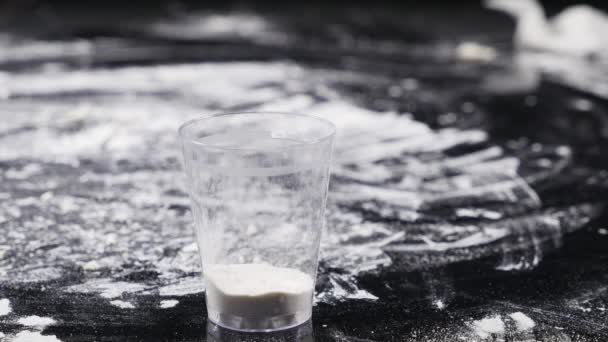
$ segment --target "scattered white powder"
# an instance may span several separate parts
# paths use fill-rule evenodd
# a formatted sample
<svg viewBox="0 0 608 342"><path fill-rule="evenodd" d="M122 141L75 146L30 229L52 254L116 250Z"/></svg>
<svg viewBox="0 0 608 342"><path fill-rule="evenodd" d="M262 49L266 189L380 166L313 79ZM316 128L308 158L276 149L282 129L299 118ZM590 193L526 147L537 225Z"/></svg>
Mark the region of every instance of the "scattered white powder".
<svg viewBox="0 0 608 342"><path fill-rule="evenodd" d="M409 116L369 110L335 97L318 105L313 97L306 95L285 96L284 90L258 85L289 82L303 89L308 87L302 70L295 65L278 63L215 63L203 65L192 64L173 66L123 68L92 71L61 72L54 78L24 75L0 81L8 93L17 96L79 91L83 90L125 94L175 92L188 97L201 98L214 105L233 104L236 96L244 102L271 103L266 110L288 109L295 112L309 112L329 119L338 125L337 158L344 161L369 160L367 164L358 162L355 177L367 175L370 181L376 181L403 171L376 167L373 162L406 151L422 151L439 152L459 144L487 140L486 134L480 131L434 130ZM41 160L96 155L106 148L111 155L142 155L143 137L155 139L153 158L173 156L174 132L179 124L189 118L200 115L200 107L181 106L176 110L174 102L141 102L125 97L99 111L96 101L76 106L72 104L50 104L44 111L32 113L26 124L39 127L36 131L18 136L15 148L0 152L0 159L27 155ZM92 256L77 261L87 272L118 265L130 260L151 260L165 279L175 284L165 283L159 290L160 296L180 296L204 291L203 281L198 277L177 278L176 272L198 272L200 265L195 243L184 247L176 258L138 253L132 245L153 241L158 235L153 228L138 228L138 234L132 241L112 238L112 228L89 238L89 231L82 230L83 249L67 249L60 247L52 250L54 261L60 265L65 255L72 257L78 253ZM346 285L332 281L335 291L328 289L324 301L346 298L376 298L372 294L358 288L355 275L392 263L391 259L383 252L384 248L406 253L412 250L420 252L470 247L495 241L504 232L488 230L451 243L432 242L412 245L383 246L401 238L404 232L383 232L379 225L366 234L348 241L337 240L324 244L324 259L331 267L347 269ZM175 172L146 172L106 175L88 173L79 178L80 182L100 180L110 189L125 184L139 184L143 187L125 194L131 205L101 204L71 197L55 198L61 212L77 211L82 215L92 215L91 220L138 221L136 213L149 214L133 208L162 202L168 198L161 195L167 184L174 184ZM68 287L67 292L96 293L113 300L124 294L151 290L152 286L122 282L106 278ZM480 162L503 157L502 149L494 147L483 153L456 158L436 160L431 169L462 168L467 175L485 170L495 172L496 166ZM365 200L380 198L384 204L409 200L406 191L386 192L370 186ZM46 269L27 276L32 279L48 278L61 276L61 269ZM35 166L27 166L21 170L15 170L13 176L27 178L42 171ZM66 113L57 125L64 127L82 124L83 129L75 131L49 129L61 115L55 113ZM20 216L19 207L7 207L0 215L9 219ZM428 170L428 162L412 156L407 165L421 164L420 170ZM473 183L458 187L468 196L477 196ZM407 78L402 86L405 90L418 88L418 81ZM416 215L416 211L401 208L398 215ZM70 234L78 233L78 227L64 226ZM190 241L185 240L176 245L166 241L172 247L187 245ZM419 193L420 181L409 188ZM171 231L173 241L184 234ZM26 141L43 141L39 144L29 145ZM94 206L85 213L77 209ZM113 255L105 259L98 251ZM160 214L153 219L159 222L164 218ZM178 111L179 115L158 115ZM198 82L202 79L212 79L214 82ZM483 188L487 193L495 193L493 189ZM353 230L351 223L344 229ZM115 190L108 190L107 194L115 194ZM26 240L24 236L12 240ZM169 199L176 204L177 197ZM364 226L357 221L358 229ZM476 169L471 166L482 164ZM50 194L43 197L50 200Z"/></svg>
<svg viewBox="0 0 608 342"><path fill-rule="evenodd" d="M442 310L445 308L445 303L441 300L437 300L434 302L434 306L435 305L437 309Z"/></svg>
<svg viewBox="0 0 608 342"><path fill-rule="evenodd" d="M54 335L43 335L39 332L27 331L22 331L17 334L10 342L62 342Z"/></svg>
<svg viewBox="0 0 608 342"><path fill-rule="evenodd" d="M6 178L22 180L25 179L42 171L41 165L33 163L25 166L20 170L17 170L13 168L8 169L4 174Z"/></svg>
<svg viewBox="0 0 608 342"><path fill-rule="evenodd" d="M99 293L104 298L112 299L120 297L124 293L130 293L144 291L147 287L141 284L118 281L114 281L111 279L103 278L88 281L84 284L74 285L65 289L66 292L87 293Z"/></svg>
<svg viewBox="0 0 608 342"><path fill-rule="evenodd" d="M187 278L180 279L178 283L169 285L159 288L159 292L160 296L182 296L192 294L200 293L205 291L204 283L200 277L189 277Z"/></svg>
<svg viewBox="0 0 608 342"><path fill-rule="evenodd" d="M1 279L11 282L26 283L34 283L45 282L53 280L58 279L63 275L63 269L59 267L37 267L30 269L24 269L18 273L14 273L5 279Z"/></svg>
<svg viewBox="0 0 608 342"><path fill-rule="evenodd" d="M42 317L35 315L31 315L33 316L29 316L18 319L17 323L26 326L43 328L49 325L53 325L57 322L52 318L48 317Z"/></svg>
<svg viewBox="0 0 608 342"><path fill-rule="evenodd" d="M514 312L516 313L511 313L509 316L514 320L518 331L520 331L520 332L529 330L535 327L535 322L530 318L526 315L521 312Z"/></svg>
<svg viewBox="0 0 608 342"><path fill-rule="evenodd" d="M120 300L114 300L109 303L120 308L125 309L135 309L135 305L129 302L124 301Z"/></svg>
<svg viewBox="0 0 608 342"><path fill-rule="evenodd" d="M7 315L12 312L12 307L11 307L9 299L3 298L4 299L0 299L0 316L4 316Z"/></svg>
<svg viewBox="0 0 608 342"><path fill-rule="evenodd" d="M4 336L6 335L2 332L0 332L0 338L6 337Z"/></svg>
<svg viewBox="0 0 608 342"><path fill-rule="evenodd" d="M473 322L472 326L475 332L479 337L483 338L487 338L494 334L503 334L505 330L505 325L500 316L493 316L495 317L481 319Z"/></svg>
<svg viewBox="0 0 608 342"><path fill-rule="evenodd" d="M89 271L94 271L99 269L102 267L96 260L92 260L86 263L82 266L84 270Z"/></svg>
<svg viewBox="0 0 608 342"><path fill-rule="evenodd" d="M175 307L179 302L178 300L162 300L160 303L160 308L164 309L171 308Z"/></svg>

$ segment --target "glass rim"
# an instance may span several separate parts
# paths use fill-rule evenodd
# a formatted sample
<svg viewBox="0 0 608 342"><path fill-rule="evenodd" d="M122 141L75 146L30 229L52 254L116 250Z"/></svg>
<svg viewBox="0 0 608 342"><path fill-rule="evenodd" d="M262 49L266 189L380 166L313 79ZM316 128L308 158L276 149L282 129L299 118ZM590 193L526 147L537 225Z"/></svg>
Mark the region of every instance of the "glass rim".
<svg viewBox="0 0 608 342"><path fill-rule="evenodd" d="M185 122L178 127L178 134L183 141L187 141L204 148L223 150L231 150L235 151L242 150L248 150L251 148L243 147L229 147L205 144L197 139L189 137L185 134L185 130L189 127L202 122L222 117L232 117L246 115L272 115L289 117L289 116L315 120L329 129L328 133L324 134L319 138L309 141L305 141L296 145L291 145L283 146L277 149L278 150L297 149L317 145L335 136L337 129L334 123L327 119L308 114L270 111L243 111L241 112L224 112L212 114L202 117L192 119Z"/></svg>

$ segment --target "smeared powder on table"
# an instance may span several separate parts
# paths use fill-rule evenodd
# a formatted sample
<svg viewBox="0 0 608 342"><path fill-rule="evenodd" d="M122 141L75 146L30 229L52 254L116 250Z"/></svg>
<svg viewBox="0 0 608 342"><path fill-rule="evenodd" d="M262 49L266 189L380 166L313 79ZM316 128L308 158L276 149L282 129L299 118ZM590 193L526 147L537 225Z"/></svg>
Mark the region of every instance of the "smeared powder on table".
<svg viewBox="0 0 608 342"><path fill-rule="evenodd" d="M124 301L120 300L114 300L109 303L120 308L125 309L135 309L135 305L129 302Z"/></svg>
<svg viewBox="0 0 608 342"><path fill-rule="evenodd" d="M22 331L17 334L10 342L63 342L54 335L43 335L39 332L27 331Z"/></svg>
<svg viewBox="0 0 608 342"><path fill-rule="evenodd" d="M0 299L0 316L3 316L7 315L12 312L12 308L8 299L4 298L2 299Z"/></svg>
<svg viewBox="0 0 608 342"><path fill-rule="evenodd" d="M518 331L520 331L520 332L529 330L535 327L536 323L529 317L521 312L516 312L509 315L515 322Z"/></svg>
<svg viewBox="0 0 608 342"><path fill-rule="evenodd" d="M180 303L179 302L178 300L162 300L160 303L160 308L164 309L176 307L175 306Z"/></svg>
<svg viewBox="0 0 608 342"><path fill-rule="evenodd" d="M42 328L56 323L56 322L53 318L47 317L42 317L35 315L31 315L33 316L29 316L18 319L17 323L25 326L34 327L38 327Z"/></svg>
<svg viewBox="0 0 608 342"><path fill-rule="evenodd" d="M486 318L472 322L472 326L475 332L479 337L483 338L487 338L494 334L503 334L505 330L505 325L500 316L493 316L495 317Z"/></svg>

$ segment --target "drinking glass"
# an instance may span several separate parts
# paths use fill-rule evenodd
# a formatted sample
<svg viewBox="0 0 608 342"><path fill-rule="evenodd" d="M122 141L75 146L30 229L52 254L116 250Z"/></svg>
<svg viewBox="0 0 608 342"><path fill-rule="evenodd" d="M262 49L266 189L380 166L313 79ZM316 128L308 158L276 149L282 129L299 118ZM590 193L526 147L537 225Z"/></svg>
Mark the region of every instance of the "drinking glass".
<svg viewBox="0 0 608 342"><path fill-rule="evenodd" d="M195 226L195 233L201 258L206 289L207 318L214 323L226 328L244 331L273 331L296 326L310 320L320 241L325 222L324 217L335 128L331 122L317 117L298 114L259 112L221 114L187 122L179 129Z"/></svg>

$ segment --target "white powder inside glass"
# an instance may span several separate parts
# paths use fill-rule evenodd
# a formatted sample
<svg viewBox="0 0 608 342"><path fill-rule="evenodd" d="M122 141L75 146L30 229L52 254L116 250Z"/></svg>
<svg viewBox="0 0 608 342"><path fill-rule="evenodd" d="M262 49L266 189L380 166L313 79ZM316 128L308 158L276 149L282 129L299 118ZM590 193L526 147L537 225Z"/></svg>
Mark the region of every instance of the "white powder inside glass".
<svg viewBox="0 0 608 342"><path fill-rule="evenodd" d="M209 266L205 270L207 305L211 319L222 325L234 326L238 328L255 330L281 328L301 323L308 319L311 314L314 281L310 276L296 269L276 267L265 264L234 264L232 265L217 265Z"/></svg>
<svg viewBox="0 0 608 342"><path fill-rule="evenodd" d="M496 317L486 318L473 322L472 325L477 335L482 338L487 338L494 334L503 334L505 330L505 326L503 321L501 320L500 316L494 316Z"/></svg>
<svg viewBox="0 0 608 342"><path fill-rule="evenodd" d="M45 327L49 325L55 324L56 322L53 318L47 317L42 317L35 315L31 315L33 316L29 316L18 319L17 323L25 326L36 327Z"/></svg>
<svg viewBox="0 0 608 342"><path fill-rule="evenodd" d="M509 315L514 321L516 325L518 331L520 331L520 332L529 330L535 327L535 322L529 317L521 312L516 312Z"/></svg>
<svg viewBox="0 0 608 342"><path fill-rule="evenodd" d="M2 299L0 299L0 316L3 316L7 315L12 312L12 308L8 299L4 298Z"/></svg>

